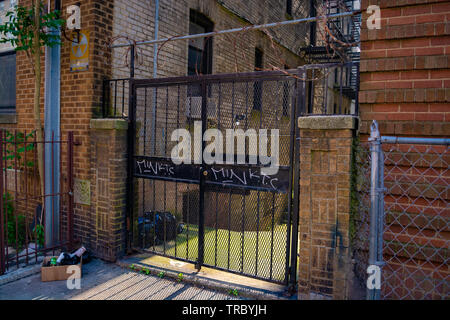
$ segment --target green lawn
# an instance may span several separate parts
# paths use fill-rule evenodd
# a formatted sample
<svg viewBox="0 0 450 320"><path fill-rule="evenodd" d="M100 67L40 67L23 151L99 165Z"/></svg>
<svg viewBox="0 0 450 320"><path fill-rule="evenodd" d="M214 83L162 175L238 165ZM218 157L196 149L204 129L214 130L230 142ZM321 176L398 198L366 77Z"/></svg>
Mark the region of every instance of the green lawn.
<svg viewBox="0 0 450 320"><path fill-rule="evenodd" d="M205 228L205 245L204 262L206 265L215 266L234 271L241 272L241 260L242 244L243 244L244 256L242 273L250 275L255 275L262 278L270 278L270 267L272 264L272 279L277 280L284 280L286 255L286 225L278 225L274 227L272 247L272 233L269 231L246 231L242 240L242 233L238 232L221 229L216 230L212 228ZM192 261L196 261L198 256L198 226L194 225L189 225L189 232L185 229L183 233L178 235L176 241L166 242L165 247L165 254L171 256ZM164 250L164 245L155 246L155 250L162 253ZM258 241L258 259L256 259L256 245ZM217 251L216 248L216 236L217 238Z"/></svg>

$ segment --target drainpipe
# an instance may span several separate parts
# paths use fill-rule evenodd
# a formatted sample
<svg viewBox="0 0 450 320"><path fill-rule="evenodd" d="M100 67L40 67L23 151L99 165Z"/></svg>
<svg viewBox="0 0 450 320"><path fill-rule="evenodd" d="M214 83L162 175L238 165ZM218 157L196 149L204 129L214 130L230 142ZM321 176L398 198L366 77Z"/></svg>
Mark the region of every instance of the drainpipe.
<svg viewBox="0 0 450 320"><path fill-rule="evenodd" d="M155 118L156 114L156 88L154 88L153 93L153 104L152 111L151 134L151 141L150 152L156 152L155 148L156 120ZM154 36L155 41L158 39L159 23L159 0L156 0L155 5L155 19ZM158 45L156 42L153 46L153 78L157 78L157 61Z"/></svg>
<svg viewBox="0 0 450 320"><path fill-rule="evenodd" d="M60 141L60 64L60 45L45 48L45 95L44 118L44 137L45 141ZM55 194L59 194L60 190L60 147L59 143L46 143L44 148L45 160L44 167L45 177L45 195ZM60 200L59 196L49 196L44 199L45 217L45 227L46 246L50 246L55 245L59 242ZM61 30L59 28L49 30L52 34L61 35ZM61 4L61 0L55 0L55 10L60 10ZM51 12L50 0L48 2L48 11Z"/></svg>

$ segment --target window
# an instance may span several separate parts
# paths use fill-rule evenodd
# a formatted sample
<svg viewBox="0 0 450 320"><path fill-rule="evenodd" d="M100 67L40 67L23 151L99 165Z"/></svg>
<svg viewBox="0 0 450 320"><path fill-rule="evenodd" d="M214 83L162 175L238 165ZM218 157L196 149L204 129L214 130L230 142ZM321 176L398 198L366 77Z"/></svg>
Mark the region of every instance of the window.
<svg viewBox="0 0 450 320"><path fill-rule="evenodd" d="M260 81L255 81L254 84L253 105L253 109L256 110L261 110L262 106L262 82ZM262 71L263 67L263 53L261 49L257 48L255 48L255 57L254 70L257 71Z"/></svg>
<svg viewBox="0 0 450 320"><path fill-rule="evenodd" d="M290 16L292 16L292 0L286 0L286 13Z"/></svg>
<svg viewBox="0 0 450 320"><path fill-rule="evenodd" d="M13 52L0 53L0 112L4 113L11 112L15 112L16 102L16 55L15 51L11 51Z"/></svg>
<svg viewBox="0 0 450 320"><path fill-rule="evenodd" d="M188 55L188 68L187 73L189 75L212 74L212 38L197 38L189 40ZM213 31L214 24L204 15L194 10L190 10L189 34L199 34ZM188 96L195 97L201 96L201 89L200 85L191 85L188 89Z"/></svg>
<svg viewBox="0 0 450 320"><path fill-rule="evenodd" d="M197 38L189 40L188 57L188 75L207 74L212 74L212 38ZM205 16L197 11L191 10L190 13L189 34L197 34L211 32L213 31L213 23Z"/></svg>

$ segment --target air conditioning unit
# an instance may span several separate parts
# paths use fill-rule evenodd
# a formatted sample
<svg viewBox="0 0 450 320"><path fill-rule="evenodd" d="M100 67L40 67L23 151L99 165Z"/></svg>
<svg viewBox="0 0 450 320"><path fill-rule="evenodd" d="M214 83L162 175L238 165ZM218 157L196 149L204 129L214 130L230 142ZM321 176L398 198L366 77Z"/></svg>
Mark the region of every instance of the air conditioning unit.
<svg viewBox="0 0 450 320"><path fill-rule="evenodd" d="M187 97L186 101L185 116L194 119L201 119L202 105L202 97L200 96L190 96L192 97ZM215 119L217 114L216 105L213 99L211 98L207 98L207 115L208 119Z"/></svg>

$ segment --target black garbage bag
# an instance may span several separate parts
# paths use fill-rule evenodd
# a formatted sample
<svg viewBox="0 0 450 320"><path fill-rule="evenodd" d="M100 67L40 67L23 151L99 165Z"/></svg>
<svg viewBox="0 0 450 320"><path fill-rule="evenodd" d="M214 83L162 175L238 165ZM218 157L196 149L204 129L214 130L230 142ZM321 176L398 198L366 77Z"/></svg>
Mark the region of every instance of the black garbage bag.
<svg viewBox="0 0 450 320"><path fill-rule="evenodd" d="M139 217L138 224L138 229L141 241L141 244L144 239L146 245L153 245L155 240L157 245L165 241L170 241L175 239L178 232L176 217L169 212L150 211L145 213L143 217Z"/></svg>

